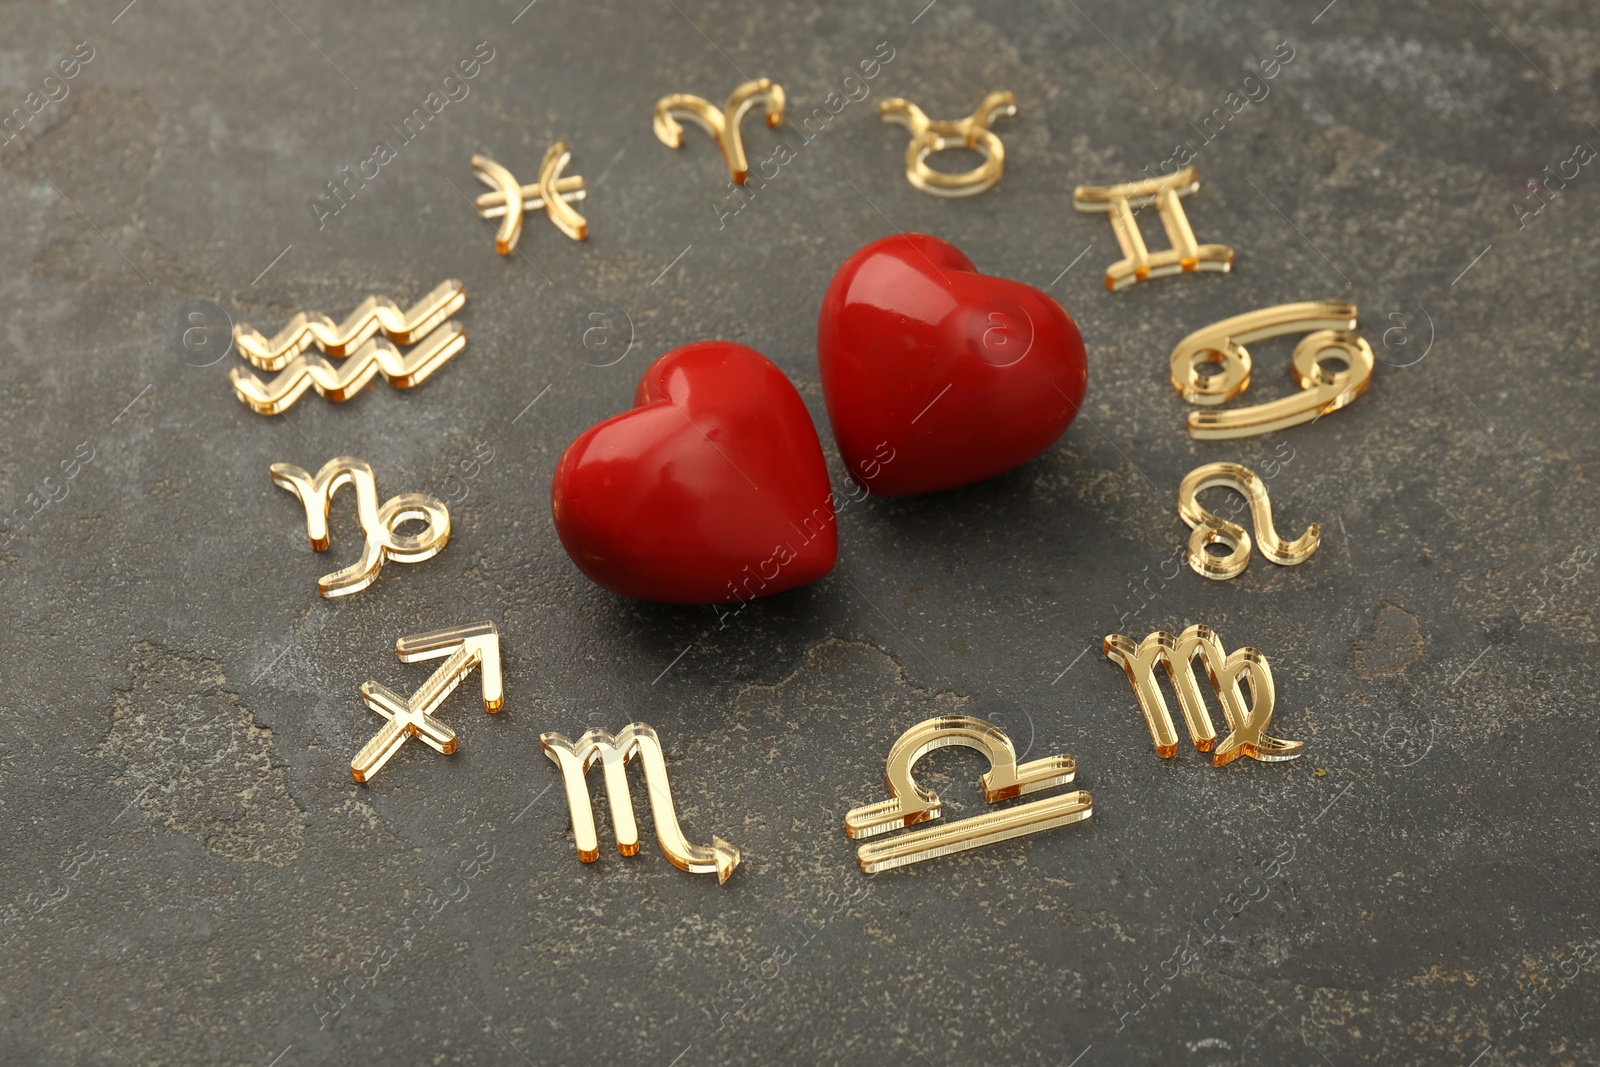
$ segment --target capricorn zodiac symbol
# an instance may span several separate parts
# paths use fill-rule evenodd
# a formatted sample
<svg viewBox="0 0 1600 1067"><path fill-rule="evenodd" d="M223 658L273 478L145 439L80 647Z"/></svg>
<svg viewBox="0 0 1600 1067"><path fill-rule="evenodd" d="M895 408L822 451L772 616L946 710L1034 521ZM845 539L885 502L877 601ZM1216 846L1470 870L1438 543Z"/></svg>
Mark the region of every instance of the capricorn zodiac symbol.
<svg viewBox="0 0 1600 1067"><path fill-rule="evenodd" d="M355 486L358 517L366 537L359 559L349 567L323 576L317 583L322 596L333 597L357 593L375 581L386 558L409 564L431 558L445 546L450 534L450 517L444 503L429 495L415 492L399 494L378 506L375 475L368 464L351 456L333 457L314 477L300 467L285 463L274 463L270 469L273 484L294 493L305 508L310 545L316 552L326 551L330 544L327 521L333 495L346 484ZM421 520L425 525L419 533L399 534L398 527L411 520Z"/></svg>

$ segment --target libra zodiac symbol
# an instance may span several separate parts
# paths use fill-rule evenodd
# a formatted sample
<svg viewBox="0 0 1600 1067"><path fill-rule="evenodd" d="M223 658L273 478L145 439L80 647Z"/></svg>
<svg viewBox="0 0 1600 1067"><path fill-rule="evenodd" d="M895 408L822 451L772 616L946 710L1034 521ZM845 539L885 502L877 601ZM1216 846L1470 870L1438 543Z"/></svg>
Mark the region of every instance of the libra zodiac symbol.
<svg viewBox="0 0 1600 1067"><path fill-rule="evenodd" d="M916 783L911 771L923 755L943 747L960 746L976 749L990 758L990 769L980 778L985 798L990 804L1074 781L1076 766L1072 756L1058 755L1018 765L1015 750L1008 736L993 723L971 716L950 715L929 719L910 728L891 746L886 765L887 800L851 809L843 822L847 836L860 839L938 819L943 814L939 794ZM944 825L905 833L885 842L862 845L856 852L861 871L870 874L1087 819L1093 815L1092 796L1081 789Z"/></svg>

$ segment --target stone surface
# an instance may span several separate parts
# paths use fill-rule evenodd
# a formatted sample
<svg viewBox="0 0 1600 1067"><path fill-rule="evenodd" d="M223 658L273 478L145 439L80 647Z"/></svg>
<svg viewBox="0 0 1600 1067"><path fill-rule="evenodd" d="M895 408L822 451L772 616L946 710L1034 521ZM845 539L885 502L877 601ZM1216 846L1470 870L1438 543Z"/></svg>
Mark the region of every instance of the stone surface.
<svg viewBox="0 0 1600 1067"><path fill-rule="evenodd" d="M1596 953L1596 493L1597 162L1560 187L1541 173L1600 141L1600 31L1582 0L1395 5L1303 2L813 4L500 2L231 4L0 5L0 107L23 132L0 147L0 340L1 848L0 1058L9 1063L571 1063L1582 1064L1600 1061ZM785 369L825 428L814 354L815 313L833 269L864 241L902 229L946 237L988 271L1048 288L1078 319L1091 360L1085 413L1056 447L1014 473L936 497L852 502L840 511L841 565L824 582L727 614L626 603L587 583L561 552L548 517L548 479L566 442L628 402L650 359L703 337L749 343ZM842 813L879 797L887 746L918 718L956 709L995 720L1031 755L1072 752L1097 806L1093 821L870 878L857 872ZM1313 425L1229 444L1191 442L1164 368L1178 338L1218 318L1277 302L1351 298L1381 362L1368 395ZM230 395L229 322L273 330L301 308L342 315L370 292L411 300L448 276L466 281L468 348L425 385L256 417ZM1195 623L1270 656L1279 696L1274 733L1308 743L1300 761L1215 768L1190 748L1159 761L1122 672L1099 656L1101 638ZM685 831L731 840L746 858L727 886L671 868L646 825L638 857L616 856L603 801L600 861L578 864L560 787L537 736L638 720L660 730ZM318 599L315 578L355 557L353 508L336 503L328 556L308 551L300 506L267 479L272 461L314 468L342 453L371 462L383 494L425 490L450 500L455 534L444 552L338 602ZM367 678L409 693L428 669L395 662L396 637L486 618L503 631L507 709L489 718L465 689L440 711L462 740L450 758L411 743L368 787L351 783L347 763L380 722L356 694ZM1186 206L1197 237L1237 249L1234 274L1159 280L1109 295L1100 274L1118 253L1106 220L1072 211L1071 188L1157 171L1185 141L1204 182ZM1298 569L1256 560L1233 582L1207 582L1183 567L1177 481L1215 458L1265 472L1280 529L1323 524L1323 548ZM876 102L901 94L937 118L960 116L996 87L1016 92L1004 181L973 200L939 201L905 182L905 131L878 123ZM756 171L784 143L793 157L738 211L719 155L698 129L674 152L650 135L652 101L681 90L720 100L747 75L785 86L791 122L744 129ZM484 150L527 181L555 138L571 141L592 238L576 245L536 215L508 259L470 207L472 153ZM956 749L921 765L955 816L982 810L976 756ZM1256 399L1287 395L1290 338L1256 345ZM327 184L357 172L382 140L393 152L334 215ZM881 45L891 56L855 103L845 76ZM44 80L82 41L94 52L71 81ZM466 96L444 77L485 42ZM1287 40L1276 78L1245 82Z"/></svg>

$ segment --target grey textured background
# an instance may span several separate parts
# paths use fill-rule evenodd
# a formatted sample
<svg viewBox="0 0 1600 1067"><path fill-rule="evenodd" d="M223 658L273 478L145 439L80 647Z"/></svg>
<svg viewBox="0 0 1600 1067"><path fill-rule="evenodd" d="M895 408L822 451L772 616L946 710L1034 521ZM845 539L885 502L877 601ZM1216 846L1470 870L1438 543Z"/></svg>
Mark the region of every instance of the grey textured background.
<svg viewBox="0 0 1600 1067"><path fill-rule="evenodd" d="M0 550L0 846L4 849L0 1060L108 1064L917 1062L1578 1064L1598 1062L1595 757L1595 240L1600 164L1591 163L1537 216L1529 180L1599 138L1600 29L1586 0L974 4L494 3L96 2L0 4L0 84L8 113L82 40L96 56L0 155L0 510L26 521ZM856 246L899 228L952 239L988 271L1048 288L1080 322L1092 364L1085 416L1037 462L969 490L847 507L838 570L812 587L749 606L720 630L714 612L626 603L583 580L558 547L546 502L554 460L581 429L627 406L642 368L675 345L717 336L750 343L785 368L820 421L814 317L830 273ZM883 753L907 725L950 708L995 719L1034 755L1070 751L1097 803L1092 822L867 879L839 828L844 809L879 796ZM1354 299L1381 363L1368 396L1316 425L1234 444L1190 442L1164 367L1172 344L1197 326L1267 304L1326 297ZM227 369L180 346L178 320L198 308L218 344L229 320L273 330L299 308L342 315L370 292L411 300L448 276L466 281L468 348L426 385L258 417L232 399ZM1198 622L1270 656L1280 695L1275 733L1308 742L1298 763L1214 768L1190 749L1158 761L1122 673L1099 656L1100 637ZM740 845L745 862L725 888L669 867L647 826L642 854L580 866L540 732L641 720L662 731L685 830ZM328 556L307 551L300 505L268 482L267 465L347 453L372 463L382 491L459 495L448 549L343 601L320 601L314 579L354 557L354 509L340 497ZM368 677L409 692L428 670L394 662L397 636L485 618L503 628L508 707L492 720L463 691L443 711L462 738L453 758L410 745L368 788L351 784L347 760L378 726L355 692ZM798 158L721 229L722 160L697 129L675 153L650 135L650 105L668 91L722 98L744 75L776 78L803 116L883 41L895 58L814 141L745 123L754 160L785 139ZM1236 272L1102 290L1115 245L1106 221L1071 211L1072 186L1134 178L1184 139L1198 146L1203 189L1186 202L1197 237L1236 248ZM1281 530L1324 524L1322 550L1295 570L1256 561L1228 584L1174 572L1176 482L1196 464L1227 457L1266 469ZM904 181L904 131L877 122L876 101L904 94L937 118L962 115L994 87L1016 92L1004 182L972 201L939 202ZM538 216L509 260L457 192L476 193L467 159L485 150L527 181L553 139L570 139L593 237L573 244ZM470 86L320 230L309 206L482 43L494 56ZM1270 89L1202 147L1196 126L1283 40L1296 50ZM975 755L951 751L923 766L957 811L980 810ZM1287 340L1257 345L1256 400L1287 394Z"/></svg>

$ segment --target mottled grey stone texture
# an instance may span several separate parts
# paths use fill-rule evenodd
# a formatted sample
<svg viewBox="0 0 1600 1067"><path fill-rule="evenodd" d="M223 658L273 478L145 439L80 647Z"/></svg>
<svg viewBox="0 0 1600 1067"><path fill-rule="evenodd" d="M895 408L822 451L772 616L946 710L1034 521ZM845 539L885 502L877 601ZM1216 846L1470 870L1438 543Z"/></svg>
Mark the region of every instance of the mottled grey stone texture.
<svg viewBox="0 0 1600 1067"><path fill-rule="evenodd" d="M1600 1061L1596 820L1596 297L1600 161L1554 183L1577 143L1600 146L1600 28L1585 0L1116 4L605 2L313 3L0 4L0 103L29 117L0 155L0 511L21 528L0 549L1 1061L22 1064L600 1063L1591 1064ZM555 459L577 432L626 406L647 362L683 342L721 337L754 345L786 370L827 432L814 355L815 316L830 273L858 245L898 229L947 237L988 271L1048 288L1080 322L1092 367L1084 415L1047 455L991 482L927 498L855 502L840 514L842 560L830 578L736 614L626 603L580 577L556 541L546 497ZM1033 756L1070 751L1097 803L1093 821L871 878L857 872L842 813L879 797L886 747L916 720L953 709L994 719ZM1381 362L1368 395L1315 425L1231 444L1190 441L1165 362L1181 335L1224 316L1283 301L1353 299ZM300 308L342 315L370 292L409 301L449 276L466 281L468 348L425 385L257 417L230 395L227 321L273 330ZM1279 694L1275 733L1308 743L1299 762L1214 767L1189 748L1161 762L1101 637L1202 623L1271 657ZM605 817L599 863L578 864L557 776L536 737L638 720L661 731L685 830L740 845L746 859L725 888L667 865L648 826L637 858L616 856ZM355 558L353 508L340 498L327 557L308 551L300 506L266 472L343 453L372 463L383 495L420 489L456 499L447 550L338 602L318 599L315 578ZM409 693L428 669L394 661L398 636L486 618L503 629L507 709L487 718L465 688L441 712L462 738L454 757L410 745L367 787L351 783L347 761L379 725L356 694L367 678ZM1107 221L1072 211L1071 188L1155 171L1185 141L1204 182L1187 204L1196 236L1237 249L1236 271L1104 292L1100 274L1117 253ZM652 101L681 90L719 100L746 75L783 83L796 124L883 42L894 58L820 134L745 124L753 161L788 143L796 157L735 216L720 158L698 129L674 153L650 134ZM1266 469L1281 530L1322 522L1323 548L1299 569L1255 561L1231 583L1178 572L1177 481L1215 458ZM982 197L948 203L913 191L902 173L905 132L876 120L877 101L903 94L936 118L960 116L997 87L1016 92L1004 181ZM469 204L472 153L485 150L528 182L558 136L590 187L586 244L530 217L519 255L502 260ZM977 756L951 750L922 767L956 815L982 810ZM493 58L409 143L395 130L482 41ZM382 141L395 153L320 230L311 201ZM1256 400L1288 394L1289 339L1256 345ZM1294 56L1236 116L1226 100L1286 40ZM82 41L94 54L69 82L44 77Z"/></svg>

